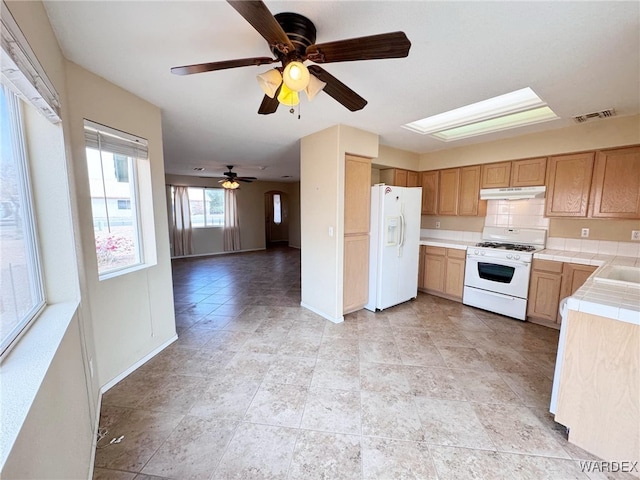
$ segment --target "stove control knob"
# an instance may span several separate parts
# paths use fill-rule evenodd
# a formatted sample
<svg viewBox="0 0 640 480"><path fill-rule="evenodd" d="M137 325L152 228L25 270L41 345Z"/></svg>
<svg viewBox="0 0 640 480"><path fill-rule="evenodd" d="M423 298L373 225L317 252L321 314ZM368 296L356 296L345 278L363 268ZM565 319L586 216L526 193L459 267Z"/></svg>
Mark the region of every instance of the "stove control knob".
<svg viewBox="0 0 640 480"><path fill-rule="evenodd" d="M474 250L474 254L477 255L479 254L479 250L475 249L477 250Z"/></svg>
<svg viewBox="0 0 640 480"><path fill-rule="evenodd" d="M520 255L516 254L514 257L515 260L519 260L520 259Z"/></svg>
<svg viewBox="0 0 640 480"><path fill-rule="evenodd" d="M481 251L480 254L481 255L483 256L487 253L485 251Z"/></svg>
<svg viewBox="0 0 640 480"><path fill-rule="evenodd" d="M509 259L511 259L513 257L512 254L506 254L506 258Z"/></svg>

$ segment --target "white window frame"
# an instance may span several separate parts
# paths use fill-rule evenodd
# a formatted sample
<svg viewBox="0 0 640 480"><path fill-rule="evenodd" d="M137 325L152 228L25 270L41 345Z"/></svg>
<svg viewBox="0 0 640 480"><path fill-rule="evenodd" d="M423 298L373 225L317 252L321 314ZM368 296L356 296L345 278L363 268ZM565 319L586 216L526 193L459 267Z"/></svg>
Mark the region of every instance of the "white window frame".
<svg viewBox="0 0 640 480"><path fill-rule="evenodd" d="M189 186L188 189L196 189L202 191L202 196L203 206L205 210L204 215L204 225L197 224L193 222L193 209L190 208L191 214L191 224L193 229L214 228L224 228L224 213L226 210L226 205L224 197L224 188L209 187L193 186ZM207 224L206 203L207 202L206 195L206 190L214 190L222 192L223 210L223 220L221 224L209 225ZM193 200L190 195L189 199L191 208L191 201Z"/></svg>
<svg viewBox="0 0 640 480"><path fill-rule="evenodd" d="M153 210L151 194L151 187L150 166L148 158L148 143L146 139L85 119L85 149L97 149L102 150L104 145L104 151L128 156L132 159L129 180L133 187L133 193L131 209L135 214L135 227L137 238L138 259L136 263L100 272L98 266L98 279L102 281L139 270L157 264L155 245L155 226L153 220ZM98 262L96 253L96 267Z"/></svg>
<svg viewBox="0 0 640 480"><path fill-rule="evenodd" d="M24 125L22 119L22 99L10 86L3 83L0 86L4 90L9 109L13 115L10 118L13 135L12 147L14 156L16 160L19 186L21 190L21 202L25 250L27 251L26 260L29 277L30 289L33 299L33 304L12 329L6 337L0 338L0 358L11 347L38 317L46 305L45 293L34 208L32 185L29 173L29 163L25 144Z"/></svg>

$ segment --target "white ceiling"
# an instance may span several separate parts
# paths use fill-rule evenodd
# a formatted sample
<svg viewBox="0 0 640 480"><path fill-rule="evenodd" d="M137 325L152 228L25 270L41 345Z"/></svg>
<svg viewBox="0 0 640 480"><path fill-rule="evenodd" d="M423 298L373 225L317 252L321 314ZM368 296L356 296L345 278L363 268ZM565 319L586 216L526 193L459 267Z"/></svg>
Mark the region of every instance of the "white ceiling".
<svg viewBox="0 0 640 480"><path fill-rule="evenodd" d="M170 67L256 56L272 56L265 40L225 1L164 1L160 2L51 1L44 4L66 58L162 108L165 168L167 173L219 177L227 164L236 166L237 173L275 181L286 175L299 179L299 138L333 125L344 124L380 134L380 144L421 153L572 125L572 116L614 107L619 117L640 113L640 2L501 2L265 1L272 14L288 10L307 16L317 27L317 43L401 30L405 32L412 43L408 58L327 64L322 67L370 102L362 111L352 112L321 92L312 103L302 99L300 120L281 105L275 114L265 116L256 114L263 95L254 77L270 67L248 67L184 76L171 75ZM399 126L421 118L519 89L529 85L560 116L559 120L470 139L446 143L405 130ZM194 172L194 167L205 167L205 172Z"/></svg>

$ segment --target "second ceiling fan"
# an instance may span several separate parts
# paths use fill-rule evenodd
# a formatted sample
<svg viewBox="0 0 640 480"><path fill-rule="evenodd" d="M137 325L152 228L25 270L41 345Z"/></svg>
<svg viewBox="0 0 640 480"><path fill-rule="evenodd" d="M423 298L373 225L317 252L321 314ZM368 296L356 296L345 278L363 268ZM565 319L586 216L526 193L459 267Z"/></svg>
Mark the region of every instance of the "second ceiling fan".
<svg viewBox="0 0 640 480"><path fill-rule="evenodd" d="M262 1L226 0L239 13L264 37L275 57L255 57L174 67L170 72L180 75L185 75L248 66L257 66L280 62L282 66L258 76L266 93L257 112L261 114L270 114L276 111L280 103L291 106L298 103L298 91L305 90L311 99L321 89L351 111L361 110L367 104L366 100L318 65L305 66L303 62L308 61L318 64L337 62L394 58L402 58L408 56L411 43L403 32L393 32L319 44L315 44L316 32L314 24L307 18L299 14L286 12L273 15Z"/></svg>

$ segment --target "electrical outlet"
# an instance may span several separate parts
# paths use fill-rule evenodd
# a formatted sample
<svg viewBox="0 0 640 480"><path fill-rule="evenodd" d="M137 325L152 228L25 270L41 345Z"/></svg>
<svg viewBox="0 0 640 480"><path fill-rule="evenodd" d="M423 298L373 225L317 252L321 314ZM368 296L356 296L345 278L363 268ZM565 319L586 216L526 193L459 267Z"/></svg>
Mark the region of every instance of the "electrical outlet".
<svg viewBox="0 0 640 480"><path fill-rule="evenodd" d="M435 226L436 229L439 229L440 227L440 222L438 221L436 221Z"/></svg>
<svg viewBox="0 0 640 480"><path fill-rule="evenodd" d="M94 376L94 371L93 360L92 357L89 361L90 374L93 379Z"/></svg>
<svg viewBox="0 0 640 480"><path fill-rule="evenodd" d="M640 241L640 230L632 230L631 235L631 240L636 241Z"/></svg>
<svg viewBox="0 0 640 480"><path fill-rule="evenodd" d="M581 237L586 238L590 237L589 236L589 228L582 228L581 233Z"/></svg>

